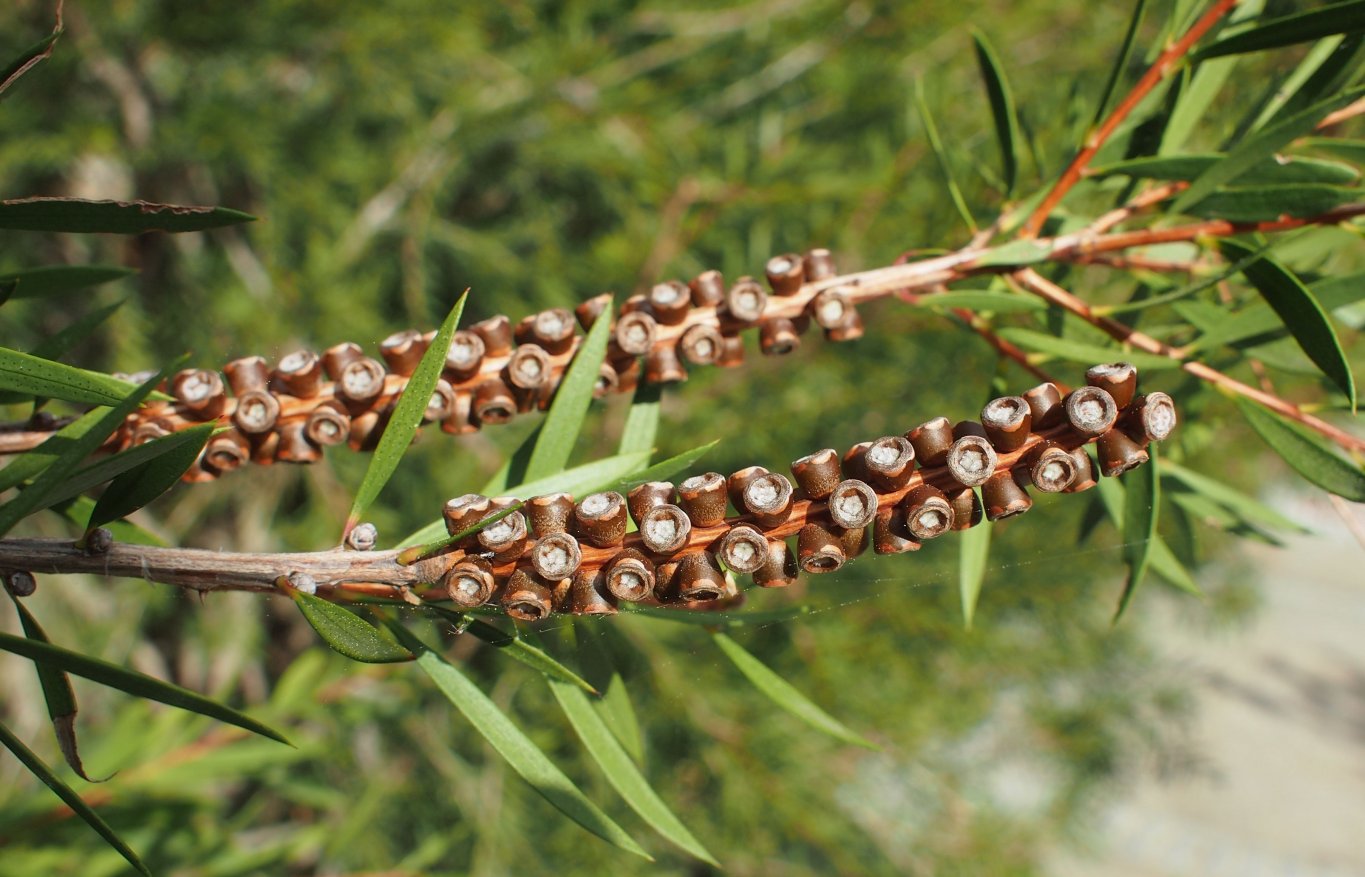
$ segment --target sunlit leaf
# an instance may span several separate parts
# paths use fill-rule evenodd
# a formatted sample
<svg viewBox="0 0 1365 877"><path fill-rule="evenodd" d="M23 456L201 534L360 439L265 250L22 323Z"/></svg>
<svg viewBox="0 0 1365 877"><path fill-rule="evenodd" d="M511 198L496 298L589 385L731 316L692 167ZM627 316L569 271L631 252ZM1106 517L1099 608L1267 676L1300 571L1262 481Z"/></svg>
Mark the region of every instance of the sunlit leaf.
<svg viewBox="0 0 1365 877"><path fill-rule="evenodd" d="M1365 30L1365 0L1343 0L1323 7L1269 19L1254 27L1225 37L1197 51L1193 57L1197 60L1233 54L1239 54L1303 43L1335 35Z"/></svg>
<svg viewBox="0 0 1365 877"><path fill-rule="evenodd" d="M1140 369L1159 370L1179 367L1179 360L1140 352L1088 343L1066 338L1059 338L1040 331L1014 327L999 330L1000 337L1025 349L1035 351L1068 361L1081 362L1089 364L1120 359L1131 362Z"/></svg>
<svg viewBox="0 0 1365 877"><path fill-rule="evenodd" d="M872 749L880 748L851 730L831 716L724 633L712 631L712 639L722 651L754 686L777 705L815 729L844 742Z"/></svg>
<svg viewBox="0 0 1365 877"><path fill-rule="evenodd" d="M1104 118L1118 82L1126 69L1135 43L1137 34L1145 13L1146 0L1137 0L1121 47L1114 60L1099 99L1091 124L1092 129L1098 127Z"/></svg>
<svg viewBox="0 0 1365 877"><path fill-rule="evenodd" d="M95 782L86 773L79 754L75 728L75 721L78 711L74 691L67 675L63 672L41 662L34 662L43 695L59 746L68 765L77 775L88 782ZM28 639L46 643L51 643L45 632L37 620L22 602L11 594L11 599L19 616L22 630Z"/></svg>
<svg viewBox="0 0 1365 877"><path fill-rule="evenodd" d="M1190 489L1206 497L1245 521L1270 527L1304 533L1309 531L1304 526L1251 496L1230 486L1168 460L1163 460L1161 467L1161 477L1174 479Z"/></svg>
<svg viewBox="0 0 1365 877"><path fill-rule="evenodd" d="M924 95L922 81L917 79L915 83L915 93L917 109L925 129L926 136L943 172L949 195L958 212L968 229L974 232L976 228L976 223L964 199L952 166L950 153L946 149Z"/></svg>
<svg viewBox="0 0 1365 877"><path fill-rule="evenodd" d="M20 55L0 70L0 100L4 100L4 93L21 77L36 65L50 56L55 44L64 31L59 23L50 35L25 49Z"/></svg>
<svg viewBox="0 0 1365 877"><path fill-rule="evenodd" d="M1158 153L1167 154L1179 151L1197 128L1205 123L1210 108L1219 95L1239 60L1235 57L1208 60L1198 64L1186 88L1181 92L1166 124ZM1244 0L1236 5L1226 22L1225 30L1231 31L1242 23L1259 15L1264 5L1264 0Z"/></svg>
<svg viewBox="0 0 1365 877"><path fill-rule="evenodd" d="M99 498L86 527L87 531L124 517L159 497L178 483L186 471L195 463L204 447L216 429L216 425L211 423L197 426L163 437L181 439L177 442L168 442L160 448L160 454L117 476Z"/></svg>
<svg viewBox="0 0 1365 877"><path fill-rule="evenodd" d="M1358 165L1365 165L1365 140L1328 137L1307 137L1297 141L1298 146L1328 153L1334 155Z"/></svg>
<svg viewBox="0 0 1365 877"><path fill-rule="evenodd" d="M1306 430L1247 400L1237 398L1236 402L1243 415L1261 438L1297 472L1310 482L1332 493L1355 502L1365 502L1365 471L1334 453Z"/></svg>
<svg viewBox="0 0 1365 877"><path fill-rule="evenodd" d="M642 383L637 386L624 424L618 449L618 454L627 454L637 452L653 453L661 414L661 400L663 384Z"/></svg>
<svg viewBox="0 0 1365 877"><path fill-rule="evenodd" d="M1269 156L1251 166L1233 181L1240 185L1281 185L1294 183L1349 184L1359 180L1360 174L1352 166L1334 161L1299 157L1285 158ZM1226 156L1219 154L1190 154L1182 155L1140 157L1094 168L1088 175L1098 179L1119 174L1141 179L1154 179L1178 181L1191 181L1210 169Z"/></svg>
<svg viewBox="0 0 1365 877"><path fill-rule="evenodd" d="M92 405L114 405L126 398L136 388L132 384L106 375L67 365L6 348L0 348L0 389L31 396L39 396Z"/></svg>
<svg viewBox="0 0 1365 877"><path fill-rule="evenodd" d="M1232 187L1216 191L1187 209L1191 215L1240 223L1273 221L1283 216L1308 218L1321 215L1337 207L1360 200L1360 190L1330 185L1302 183L1257 187Z"/></svg>
<svg viewBox="0 0 1365 877"><path fill-rule="evenodd" d="M1193 596L1203 597L1202 590L1159 534L1154 534L1148 549L1148 563L1152 571L1157 573L1172 586ZM1099 496L1105 513L1120 533L1124 532L1125 522L1126 491L1121 479L1101 478L1095 491Z"/></svg>
<svg viewBox="0 0 1365 877"><path fill-rule="evenodd" d="M1018 170L1017 146L1019 139L1018 123L1012 94L998 57L983 33L974 30L972 35L979 69L985 86L1001 155L1006 198L1012 194L1017 180Z"/></svg>
<svg viewBox="0 0 1365 877"><path fill-rule="evenodd" d="M1014 240L986 251L974 261L975 265L984 267L1007 266L1021 266L1039 263L1049 258L1051 253L1050 249L1031 240Z"/></svg>
<svg viewBox="0 0 1365 877"><path fill-rule="evenodd" d="M14 298L23 299L63 295L90 287L105 284L137 273L134 269L104 265L75 265L71 266L50 266L27 269L18 272L0 275L0 282L19 281Z"/></svg>
<svg viewBox="0 0 1365 877"><path fill-rule="evenodd" d="M975 612L988 563L992 527L988 523L984 522L963 532L959 538L959 592L964 624L969 630L972 626Z"/></svg>
<svg viewBox="0 0 1365 877"><path fill-rule="evenodd" d="M581 689L589 694L598 695L599 691L586 680L540 648L530 643L515 633L508 633L491 624L475 619L468 615L450 610L431 603L427 608L454 626L455 630L472 635L510 657L550 678L556 679Z"/></svg>
<svg viewBox="0 0 1365 877"><path fill-rule="evenodd" d="M289 586L287 592L297 605L307 621L324 641L335 651L352 660L365 663L394 663L414 660L414 655L348 609L317 596Z"/></svg>
<svg viewBox="0 0 1365 877"><path fill-rule="evenodd" d="M1156 445L1152 444L1148 449L1150 461L1124 474L1125 489L1125 507L1123 529L1123 552L1129 571L1114 618L1115 623L1120 619L1145 576L1157 527L1159 503L1159 483Z"/></svg>
<svg viewBox="0 0 1365 877"><path fill-rule="evenodd" d="M589 406L592 401L611 331L612 308L611 303L593 323L560 382L525 471L525 479L533 481L551 476L565 468L576 442Z"/></svg>
<svg viewBox="0 0 1365 877"><path fill-rule="evenodd" d="M37 475L53 463L80 438L98 425L108 408L95 408L60 429L37 447L15 458L0 470L0 492L17 486Z"/></svg>
<svg viewBox="0 0 1365 877"><path fill-rule="evenodd" d="M600 692L600 697L593 702L594 707L625 750L639 764L644 764L644 739L634 707L614 649L609 648L603 641L612 636L619 642L624 640L615 627L608 625L590 625L585 623L576 626L575 646L579 665L587 681Z"/></svg>
<svg viewBox="0 0 1365 877"><path fill-rule="evenodd" d="M158 204L140 201L94 201L61 197L37 197L24 199L0 201L0 229L54 232L135 234L152 231L179 233L199 231L254 221L255 217L239 211L221 207L185 206Z"/></svg>
<svg viewBox="0 0 1365 877"><path fill-rule="evenodd" d="M989 290L952 290L945 292L922 296L917 299L915 306L927 308L961 308L976 312L1010 313L1046 310L1047 304L1035 296Z"/></svg>
<svg viewBox="0 0 1365 877"><path fill-rule="evenodd" d="M618 479L610 488L627 494L630 488L646 482L668 480L677 474L691 468L718 444L716 440L680 453L622 478Z"/></svg>

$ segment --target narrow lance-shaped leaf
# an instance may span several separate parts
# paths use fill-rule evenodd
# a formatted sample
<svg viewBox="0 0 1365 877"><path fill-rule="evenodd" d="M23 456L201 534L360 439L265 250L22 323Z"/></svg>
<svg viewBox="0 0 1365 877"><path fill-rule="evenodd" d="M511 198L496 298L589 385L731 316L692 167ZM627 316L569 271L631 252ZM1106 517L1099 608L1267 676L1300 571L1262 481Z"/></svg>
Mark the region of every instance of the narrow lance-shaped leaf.
<svg viewBox="0 0 1365 877"><path fill-rule="evenodd" d="M0 633L0 651L7 651L125 692L135 697L153 700L228 723L291 746L283 734L241 712L180 687L92 657L73 652L57 646Z"/></svg>
<svg viewBox="0 0 1365 877"><path fill-rule="evenodd" d="M1018 167L1017 144L1019 140L1017 119L1013 98L1001 65L993 48L982 33L974 30L972 35L978 64L990 105L1001 156L1006 199L1012 194L1016 183Z"/></svg>
<svg viewBox="0 0 1365 877"><path fill-rule="evenodd" d="M1157 526L1159 503L1159 482L1155 443L1148 447L1149 462L1130 471L1124 477L1126 490L1123 532L1125 561L1130 569L1114 618L1116 623L1126 609L1145 575Z"/></svg>
<svg viewBox="0 0 1365 877"><path fill-rule="evenodd" d="M0 492L13 488L36 476L59 458L63 452L82 436L97 425L108 409L95 408L60 429L39 446L12 460L0 472Z"/></svg>
<svg viewBox="0 0 1365 877"><path fill-rule="evenodd" d="M1145 14L1146 0L1137 0L1120 50L1117 54L1101 93L1091 125L1092 129L1098 127L1107 112L1109 103L1119 80L1126 68L1134 46L1138 30Z"/></svg>
<svg viewBox="0 0 1365 877"><path fill-rule="evenodd" d="M151 873L136 854L90 806L73 790L68 786L34 753L2 723L0 723L0 740L26 768L45 784L75 813L94 830L134 868L140 873L151 877Z"/></svg>
<svg viewBox="0 0 1365 877"><path fill-rule="evenodd" d="M6 348L0 348L0 389L31 396L55 398L82 404L101 405L114 405L126 398L135 388L133 384L98 373L78 368Z"/></svg>
<svg viewBox="0 0 1365 877"><path fill-rule="evenodd" d="M964 624L969 630L972 626L975 611L986 572L990 548L991 526L984 522L961 532L959 539L959 592Z"/></svg>
<svg viewBox="0 0 1365 877"><path fill-rule="evenodd" d="M622 829L583 794L577 787L502 711L459 670L401 626L390 621L390 627L399 640L417 655L417 663L450 701L515 771L549 802L585 829L616 846L652 861L651 857Z"/></svg>
<svg viewBox="0 0 1365 877"><path fill-rule="evenodd" d="M612 306L608 305L593 323L560 382L525 471L525 480L534 480L550 476L563 470L568 462L593 396L610 335Z"/></svg>
<svg viewBox="0 0 1365 877"><path fill-rule="evenodd" d="M557 679L581 689L589 694L598 695L599 691L582 677L544 651L514 633L508 633L495 626L473 618L463 613L455 612L435 604L428 604L426 608L454 626L457 632L471 634L511 658L541 673L547 677Z"/></svg>
<svg viewBox="0 0 1365 877"><path fill-rule="evenodd" d="M58 360L68 352L79 342L90 336L98 327L122 306L123 300L92 310L63 329L44 339L28 351L30 355L47 360ZM40 407L46 401L41 397L34 397L30 394L5 391L0 393L0 404L17 404L33 398L36 407Z"/></svg>
<svg viewBox="0 0 1365 877"><path fill-rule="evenodd" d="M43 507L49 507L69 500L92 488L105 483L158 457L168 451L198 440L200 434L185 430L156 438L148 442L132 446L110 456L99 458L81 467L57 485L43 503Z"/></svg>
<svg viewBox="0 0 1365 877"><path fill-rule="evenodd" d="M984 290L955 289L950 291L920 296L912 306L939 309L960 308L976 312L983 311L998 313L1033 312L1046 310L1047 304L1037 297L1004 291Z"/></svg>
<svg viewBox="0 0 1365 877"><path fill-rule="evenodd" d="M619 454L638 452L653 453L661 414L661 400L663 384L640 383L635 390L622 432L618 450Z"/></svg>
<svg viewBox="0 0 1365 877"><path fill-rule="evenodd" d="M1352 166L1341 162L1309 158L1268 156L1255 163L1236 178L1238 185L1265 185L1311 183L1347 185L1359 181L1360 173ZM1192 181L1225 158L1225 154L1209 153L1162 156L1147 156L1113 163L1095 168L1087 174L1098 179L1120 174L1141 179L1155 179L1177 181Z"/></svg>
<svg viewBox="0 0 1365 877"><path fill-rule="evenodd" d="M86 527L87 532L112 521L120 519L159 497L176 485L184 474L194 463L217 427L212 423L196 426L175 435L185 437L177 443L167 445L161 454L116 477L97 501Z"/></svg>
<svg viewBox="0 0 1365 877"><path fill-rule="evenodd" d="M584 623L575 627L575 643L578 662L587 681L602 694L592 704L622 746L637 764L644 764L644 741L639 722L616 656L604 642L606 637L613 637L621 643L624 639L613 625L590 625Z"/></svg>
<svg viewBox="0 0 1365 877"><path fill-rule="evenodd" d="M95 782L86 773L79 754L75 728L75 722L78 710L74 692L68 676L63 672L38 661L35 667L54 732L63 755L69 767L79 776L88 782ZM29 639L47 643L51 642L37 620L22 602L11 594L25 636Z"/></svg>
<svg viewBox="0 0 1365 877"><path fill-rule="evenodd" d="M254 221L255 217L243 212L221 207L168 205L137 201L96 201L59 197L39 197L35 198L0 201L0 229L52 232L136 234L153 231L177 233L199 231Z"/></svg>
<svg viewBox="0 0 1365 877"><path fill-rule="evenodd" d="M1237 403L1243 415L1260 437L1296 471L1310 482L1330 492L1355 502L1365 502L1365 471L1340 457L1324 446L1305 430L1249 401L1238 398Z"/></svg>
<svg viewBox="0 0 1365 877"><path fill-rule="evenodd" d="M1243 520L1265 526L1303 533L1309 532L1306 527L1255 498L1213 479L1168 460L1163 460L1161 467L1161 477L1175 479L1188 488L1216 503Z"/></svg>
<svg viewBox="0 0 1365 877"><path fill-rule="evenodd" d="M13 296L19 285L19 281L14 279L0 279L0 305L2 305L10 300Z"/></svg>
<svg viewBox="0 0 1365 877"><path fill-rule="evenodd" d="M0 70L0 100L3 100L5 91L33 67L50 56L55 44L63 32L59 17L58 23L50 35L27 48L16 58Z"/></svg>
<svg viewBox="0 0 1365 877"><path fill-rule="evenodd" d="M692 467L718 444L717 440L683 452L616 481L612 488L625 493L633 486L650 481L669 480L675 475Z"/></svg>
<svg viewBox="0 0 1365 877"><path fill-rule="evenodd" d="M76 266L48 266L28 269L0 276L0 283L18 281L19 285L14 298L19 299L64 295L94 286L105 284L137 273L134 269L107 265L80 265Z"/></svg>
<svg viewBox="0 0 1365 877"><path fill-rule="evenodd" d="M1243 268L1243 274L1279 316L1302 350L1347 397L1354 411L1357 403L1355 383L1348 361L1327 315L1310 291L1293 273L1271 258L1264 257ZM1236 259L1251 253L1250 248L1234 241L1222 241L1221 247L1227 258Z"/></svg>
<svg viewBox="0 0 1365 877"><path fill-rule="evenodd" d="M414 660L414 655L348 609L293 586L283 576L278 583L294 601L307 621L324 641L335 651L352 660L365 663L394 663Z"/></svg>
<svg viewBox="0 0 1365 877"><path fill-rule="evenodd" d="M519 485L526 481L525 472L543 428L543 423L533 429L481 488L479 492L486 496L498 496L507 494L510 485Z"/></svg>
<svg viewBox="0 0 1365 877"><path fill-rule="evenodd" d="M724 633L712 631L712 639L722 651L754 686L777 705L819 731L844 742L872 749L880 748L851 730L813 703L803 694Z"/></svg>
<svg viewBox="0 0 1365 877"><path fill-rule="evenodd" d="M949 154L944 146L937 127L924 95L922 83L918 78L915 83L915 95L917 108L926 132L926 136L943 172L951 200L969 230L975 233L977 229L975 221L958 185Z"/></svg>
<svg viewBox="0 0 1365 877"><path fill-rule="evenodd" d="M1015 327L998 330L1000 337L1028 350L1033 350L1068 361L1091 363L1119 358L1132 363L1140 369L1155 370L1177 368L1180 360L1134 351L1130 351L1058 337L1039 331Z"/></svg>
<svg viewBox="0 0 1365 877"><path fill-rule="evenodd" d="M1365 0L1348 0L1333 3L1321 8L1290 14L1267 20L1257 26L1223 38L1195 53L1196 60L1234 54L1240 54L1302 43L1340 34L1365 31Z"/></svg>
<svg viewBox="0 0 1365 877"><path fill-rule="evenodd" d="M1166 124L1158 151L1163 155L1178 152L1196 129L1204 122L1211 107L1226 83L1239 59L1234 57L1207 60L1197 65L1187 87L1181 93ZM1223 29L1230 30L1260 14L1265 0L1242 0L1227 19Z"/></svg>
<svg viewBox="0 0 1365 877"><path fill-rule="evenodd" d="M1203 592L1160 535L1155 533L1150 541L1148 562L1151 568L1171 585L1193 596L1202 597ZM1120 479L1110 478L1100 478L1095 492L1100 498L1103 511L1122 534L1125 527L1126 489Z"/></svg>
<svg viewBox="0 0 1365 877"><path fill-rule="evenodd" d="M1225 220L1236 223L1272 222L1280 217L1309 218L1322 215L1338 207L1359 201L1361 192L1356 189L1333 185L1301 183L1255 187L1236 186L1216 191L1187 209L1191 215Z"/></svg>
<svg viewBox="0 0 1365 877"><path fill-rule="evenodd" d="M355 497L344 528L347 534L360 522L364 513L390 479L407 450L427 408L445 363L451 338L460 319L468 294L467 290L454 305L409 379L380 438Z"/></svg>

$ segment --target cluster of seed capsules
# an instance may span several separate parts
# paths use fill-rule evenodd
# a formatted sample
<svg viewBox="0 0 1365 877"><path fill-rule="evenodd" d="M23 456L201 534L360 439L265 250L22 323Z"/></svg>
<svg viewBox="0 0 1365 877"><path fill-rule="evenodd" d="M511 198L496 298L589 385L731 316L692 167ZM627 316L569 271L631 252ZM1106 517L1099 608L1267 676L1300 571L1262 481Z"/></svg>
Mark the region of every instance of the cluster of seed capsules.
<svg viewBox="0 0 1365 877"><path fill-rule="evenodd" d="M567 493L536 496L509 513L518 500L470 494L451 499L443 508L447 529L454 536L501 512L504 516L446 548L452 560L441 583L423 596L471 608L492 602L520 620L536 620L553 613L612 614L621 602L698 605L734 596L737 586L726 572L750 575L758 587L783 587L800 573L830 573L871 546L877 553L906 553L947 532L1021 514L1033 506L1028 488L1048 493L1084 491L1100 477L1114 477L1148 460L1147 443L1167 439L1177 423L1174 403L1164 392L1137 395L1137 371L1127 362L1089 368L1086 385L1064 395L1054 383L1044 383L1021 395L994 399L982 409L980 421L929 420L904 433L857 444L842 455L828 448L791 463L791 478L754 465L731 474L705 473L680 482L643 482L628 493L598 492L577 502ZM1096 444L1097 467L1084 446Z"/></svg>
<svg viewBox="0 0 1365 877"><path fill-rule="evenodd" d="M435 334L408 330L391 335L380 344L380 360L369 356L355 343L337 344L320 355L302 350L285 355L272 367L260 356L229 362L222 373L197 368L177 373L165 388L175 401L149 403L129 417L110 447L119 450L201 423L217 422L231 428L214 437L185 478L194 481L213 479L250 461L308 463L320 459L324 447L346 443L356 450L373 449L397 399ZM599 373L596 395L631 391L639 382L664 383L686 380L688 366L738 366L744 359L743 331L757 326L760 348L766 355L794 351L803 332L814 322L831 341L860 338L864 327L846 288L830 282L837 276L829 250L815 248L803 256L791 254L771 258L766 267L767 287L746 276L727 286L719 271L705 271L688 284L669 280L625 301L614 321L608 353ZM586 331L610 305L609 293L584 302L573 312L559 307L531 315L514 326L506 316L495 316L454 333L441 377L427 407L425 420L452 434L472 433L485 424L502 424L520 412L547 408Z"/></svg>

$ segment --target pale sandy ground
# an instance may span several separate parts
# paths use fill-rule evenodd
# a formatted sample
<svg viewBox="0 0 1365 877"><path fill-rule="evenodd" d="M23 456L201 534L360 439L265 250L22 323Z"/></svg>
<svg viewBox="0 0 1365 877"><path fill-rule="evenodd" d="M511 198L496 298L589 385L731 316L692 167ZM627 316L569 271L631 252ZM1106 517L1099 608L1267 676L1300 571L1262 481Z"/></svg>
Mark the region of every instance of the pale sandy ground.
<svg viewBox="0 0 1365 877"><path fill-rule="evenodd" d="M1288 877L1365 877L1365 553L1321 495L1289 500L1316 535L1291 539L1285 551L1247 544L1249 565L1263 576L1261 610L1247 626L1231 631L1213 631L1174 620L1171 612L1153 611L1144 623L1152 625L1170 669L1193 680L1198 704L1192 740L1205 760L1201 772L1182 778L1144 778L1100 817L1092 852L1057 851L1047 870L1056 877L1222 877ZM1365 506L1350 507L1357 520L1365 522Z"/></svg>

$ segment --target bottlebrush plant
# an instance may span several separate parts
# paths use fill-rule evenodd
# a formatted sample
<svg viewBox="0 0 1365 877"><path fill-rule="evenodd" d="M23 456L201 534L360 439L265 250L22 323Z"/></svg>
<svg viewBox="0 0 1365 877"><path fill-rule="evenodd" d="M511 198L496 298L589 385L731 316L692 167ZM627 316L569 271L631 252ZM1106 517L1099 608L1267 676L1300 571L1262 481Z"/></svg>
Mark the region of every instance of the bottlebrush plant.
<svg viewBox="0 0 1365 877"><path fill-rule="evenodd" d="M438 329L396 331L372 349L352 342L216 363L199 353L135 375L90 371L61 362L108 314L101 311L21 350L0 348L0 387L13 418L0 427L0 567L24 635L0 634L0 649L32 660L68 768L88 781L76 744L73 675L288 743L285 734L236 707L51 642L25 599L75 573L142 579L206 595L239 590L288 599L333 650L359 663L414 663L508 765L567 818L619 848L648 858L645 848L564 773L542 729L529 728L460 669L470 636L537 673L609 784L647 825L700 862L724 860L650 785L623 680L642 655L596 643L600 624L679 623L710 639L760 693L803 724L851 745L871 746L726 633L798 618L810 610L796 598L775 609L745 609L756 588L823 588L860 554L910 554L938 539L958 544L960 605L969 626L989 570L994 523L1023 514L1044 494L1077 494L1120 532L1127 577L1114 602L1116 622L1150 573L1194 595L1200 584L1157 526L1166 509L1183 530L1193 514L1240 535L1295 524L1248 494L1182 464L1208 447L1211 425L1232 430L1231 409L1305 480L1349 502L1365 502L1364 448L1350 355L1365 284L1339 266L1359 261L1365 143L1348 137L1365 109L1360 79L1365 2L1345 2L1274 18L1254 4L1220 0L1201 10L1178 2L1141 72L1123 93L1147 8L1140 2L1082 139L1062 171L1021 196L1026 137L1002 64L984 35L972 38L999 149L997 216L978 223L921 96L917 108L967 239L951 251L883 253L880 267L847 271L819 240L730 278L712 269L678 280L657 277L619 302L609 293L525 314L462 319L483 289L458 296ZM898 308L931 309L991 346L1009 378L979 410L920 411L914 399L885 399L891 430L785 461L752 455L741 469L706 471L707 443L657 462L661 389L705 368L744 368L747 357L791 354L818 332L829 342L858 342L876 315ZM299 545L279 554L168 546L127 518L183 481L209 492L257 465L319 463L325 454L370 454L335 546ZM481 491L453 495L422 529L398 540L370 523L388 485L419 429L460 437L525 416L539 423ZM0 228L41 232L186 234L250 221L251 216L224 208L36 197L0 202ZM1307 48L1299 66L1262 88L1220 150L1194 153L1185 146L1239 56ZM109 796L79 791L1 723L5 747L137 870L151 871L100 813ZM100 266L29 267L0 277L0 300L55 297L121 276ZM571 466L593 398L633 394L615 454ZM61 24L0 74L0 96L55 49ZM1125 300L1098 302L1084 291L1096 271L1131 279ZM50 511L65 516L72 531L61 538L19 535Z"/></svg>

